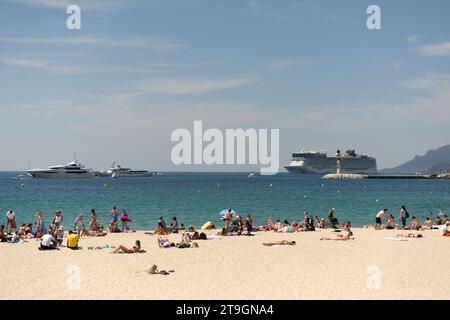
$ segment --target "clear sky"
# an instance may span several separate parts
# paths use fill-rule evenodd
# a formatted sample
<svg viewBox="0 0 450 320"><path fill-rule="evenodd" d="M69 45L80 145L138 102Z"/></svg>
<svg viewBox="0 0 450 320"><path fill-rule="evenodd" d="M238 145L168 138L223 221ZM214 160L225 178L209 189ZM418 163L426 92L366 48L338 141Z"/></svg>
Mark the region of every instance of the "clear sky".
<svg viewBox="0 0 450 320"><path fill-rule="evenodd" d="M450 0L418 1L401 0L391 1L374 0L318 1L296 0L271 1L261 0L240 1L178 0L121 1L103 0L0 0L0 170L24 170L30 167L44 167L72 160L74 151L83 163L96 169L105 168L115 159L132 168L163 171L182 170L246 170L242 167L177 167L170 161L170 152L175 143L170 141L170 133L177 128L193 129L193 120L202 120L206 128L280 128L280 164L288 164L292 152L302 149L321 149L333 154L336 149L354 148L359 152L376 156L379 168L394 166L428 150L450 143ZM81 30L67 30L66 6L77 3L82 9ZM366 28L367 8L370 4L380 5L382 29L371 31Z"/></svg>

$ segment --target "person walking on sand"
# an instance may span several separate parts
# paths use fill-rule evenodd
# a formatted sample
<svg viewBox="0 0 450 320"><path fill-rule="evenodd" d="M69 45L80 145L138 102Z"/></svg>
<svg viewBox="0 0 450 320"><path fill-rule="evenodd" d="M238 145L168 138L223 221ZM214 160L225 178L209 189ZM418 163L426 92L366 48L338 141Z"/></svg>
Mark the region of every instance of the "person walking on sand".
<svg viewBox="0 0 450 320"><path fill-rule="evenodd" d="M375 229L380 231L382 223L382 218L385 218L386 214L388 210L386 208L384 209L379 211L376 216L375 221Z"/></svg>
<svg viewBox="0 0 450 320"><path fill-rule="evenodd" d="M13 210L9 210L6 214L6 228L5 228L7 233L12 233L12 230L16 231L17 229L15 217L15 213ZM10 227L9 232L8 230L8 226Z"/></svg>
<svg viewBox="0 0 450 320"><path fill-rule="evenodd" d="M402 228L404 229L407 225L407 218L409 218L409 214L405 206L403 204L400 211L400 220L402 224Z"/></svg>

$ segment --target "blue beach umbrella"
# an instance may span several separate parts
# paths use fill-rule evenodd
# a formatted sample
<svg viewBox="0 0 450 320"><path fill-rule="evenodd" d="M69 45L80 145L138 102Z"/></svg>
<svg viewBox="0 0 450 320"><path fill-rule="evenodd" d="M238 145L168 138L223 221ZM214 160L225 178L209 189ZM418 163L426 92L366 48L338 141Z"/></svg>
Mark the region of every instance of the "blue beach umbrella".
<svg viewBox="0 0 450 320"><path fill-rule="evenodd" d="M219 215L224 216L228 209L223 209L223 210L219 212ZM231 209L231 214L239 214L233 209Z"/></svg>

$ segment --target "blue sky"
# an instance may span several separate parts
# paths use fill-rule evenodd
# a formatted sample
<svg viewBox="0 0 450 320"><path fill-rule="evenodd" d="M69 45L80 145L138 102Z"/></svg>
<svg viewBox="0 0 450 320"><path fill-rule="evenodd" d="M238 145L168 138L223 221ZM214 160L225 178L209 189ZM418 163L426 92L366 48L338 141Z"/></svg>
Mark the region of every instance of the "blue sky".
<svg viewBox="0 0 450 320"><path fill-rule="evenodd" d="M280 128L280 164L289 163L291 153L300 149L322 149L332 153L338 148L352 148L376 156L380 168L396 165L426 151L449 143L450 131L450 2L445 0L425 1L383 1L379 0L319 1L296 0L274 1L253 0L246 1L170 0L131 1L95 0L0 0L0 122L2 130L0 170L17 170L66 162L71 159L74 151L85 164L97 168L105 168L113 158L130 166L155 170L244 170L248 167L176 167L170 161L170 133L177 128L192 129L194 120L202 120L206 128ZM65 25L68 4L78 4L82 11L82 30L68 30ZM368 4L377 4L381 8L382 30L369 31L366 26Z"/></svg>

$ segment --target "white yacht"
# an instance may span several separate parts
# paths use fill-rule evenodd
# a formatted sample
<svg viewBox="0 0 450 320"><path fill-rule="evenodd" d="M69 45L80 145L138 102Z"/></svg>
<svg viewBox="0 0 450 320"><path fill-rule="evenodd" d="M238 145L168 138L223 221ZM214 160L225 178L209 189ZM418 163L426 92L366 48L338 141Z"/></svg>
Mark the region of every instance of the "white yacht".
<svg viewBox="0 0 450 320"><path fill-rule="evenodd" d="M29 175L35 178L59 178L63 179L70 178L94 178L95 176L94 172L90 169L86 168L77 161L79 160L75 160L65 165L52 166L47 169L31 169L27 171Z"/></svg>
<svg viewBox="0 0 450 320"><path fill-rule="evenodd" d="M124 168L122 167L114 161L111 166L107 171L101 171L97 173L95 173L99 176L116 178L119 177L149 177L155 174L146 170L132 170L129 168Z"/></svg>

